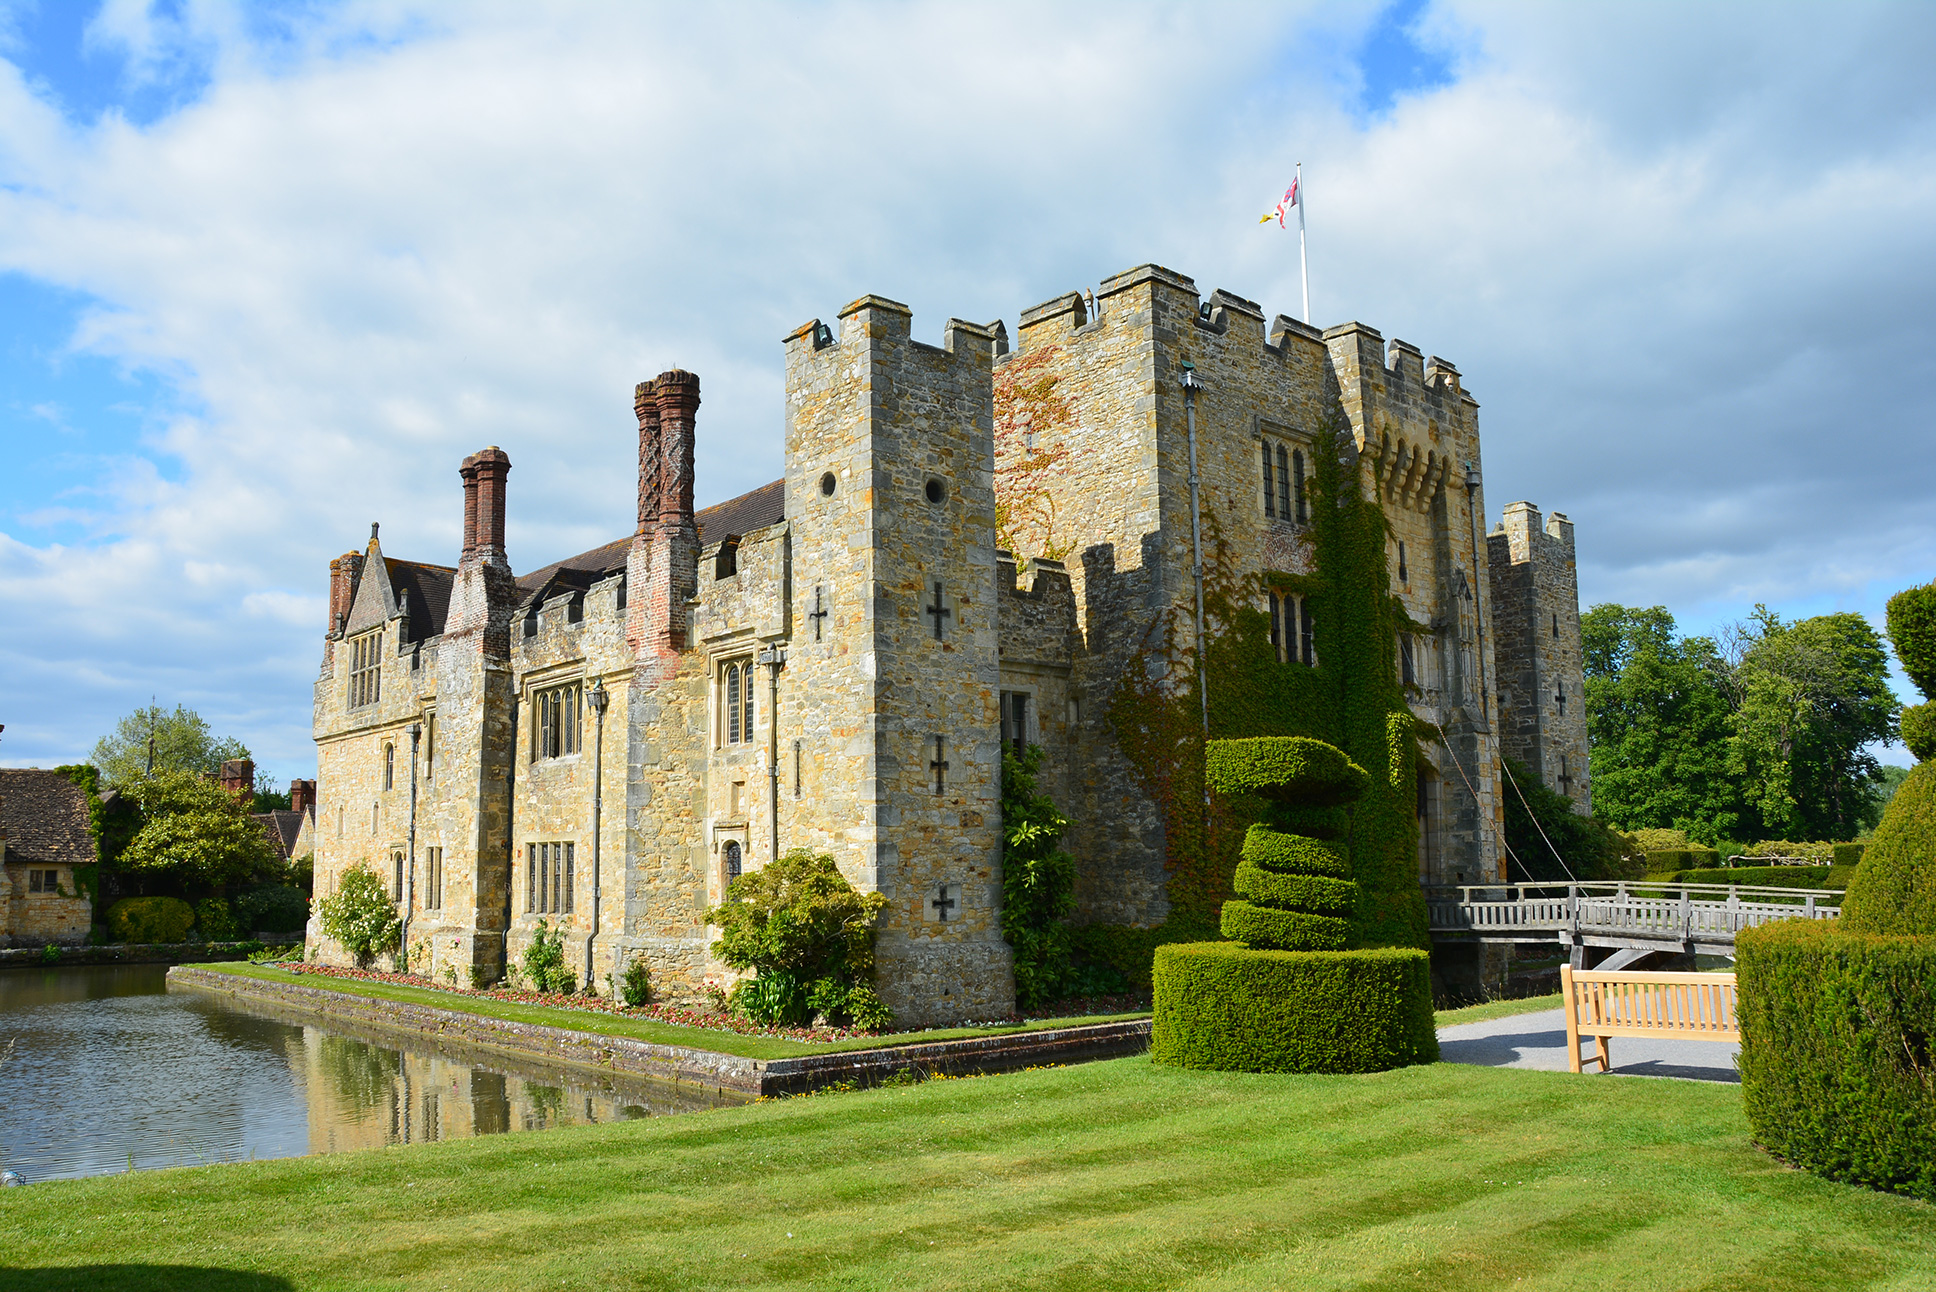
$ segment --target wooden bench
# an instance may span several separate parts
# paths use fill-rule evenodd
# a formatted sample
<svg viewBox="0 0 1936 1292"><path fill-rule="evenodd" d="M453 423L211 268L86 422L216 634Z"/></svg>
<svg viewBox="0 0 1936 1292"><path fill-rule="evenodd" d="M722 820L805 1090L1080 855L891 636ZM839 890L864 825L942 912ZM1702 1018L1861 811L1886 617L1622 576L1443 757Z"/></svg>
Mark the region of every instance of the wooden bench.
<svg viewBox="0 0 1936 1292"><path fill-rule="evenodd" d="M1686 973L1577 970L1563 964L1561 974L1571 1071L1583 1072L1580 1044L1583 1036L1594 1037L1597 1053L1583 1062L1599 1064L1602 1072L1610 1070L1610 1037L1637 1037L1740 1042L1740 1033L1736 1013L1736 976L1732 973Z"/></svg>

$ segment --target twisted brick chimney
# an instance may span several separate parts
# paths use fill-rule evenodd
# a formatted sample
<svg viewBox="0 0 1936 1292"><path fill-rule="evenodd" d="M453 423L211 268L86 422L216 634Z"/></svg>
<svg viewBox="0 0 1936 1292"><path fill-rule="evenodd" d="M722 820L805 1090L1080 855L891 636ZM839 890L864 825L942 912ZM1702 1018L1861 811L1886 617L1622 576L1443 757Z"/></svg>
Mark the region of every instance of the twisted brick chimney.
<svg viewBox="0 0 1936 1292"><path fill-rule="evenodd" d="M312 779L292 779L289 792L292 811L299 813L312 812L316 803L316 782Z"/></svg>
<svg viewBox="0 0 1936 1292"><path fill-rule="evenodd" d="M491 446L474 455L469 461L474 478L474 489L467 489L467 514L473 517L471 548L486 560L504 561L505 557L506 485L511 463L508 455L496 446Z"/></svg>
<svg viewBox="0 0 1936 1292"><path fill-rule="evenodd" d="M639 424L638 528L627 565L628 608L627 639L638 656L657 656L669 664L687 645L687 603L696 592L698 541L693 508L695 416L700 403L700 378L686 370L672 369L635 388L635 410Z"/></svg>

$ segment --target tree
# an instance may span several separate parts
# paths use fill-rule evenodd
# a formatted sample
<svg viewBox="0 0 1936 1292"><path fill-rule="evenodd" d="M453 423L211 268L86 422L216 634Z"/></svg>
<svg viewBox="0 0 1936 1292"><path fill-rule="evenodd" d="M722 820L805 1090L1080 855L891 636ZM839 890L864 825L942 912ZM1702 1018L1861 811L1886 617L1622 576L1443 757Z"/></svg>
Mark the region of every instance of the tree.
<svg viewBox="0 0 1936 1292"><path fill-rule="evenodd" d="M118 869L128 872L170 875L185 886L216 889L277 868L279 858L261 824L248 816L244 802L197 772L173 770L133 781L124 792L135 801L145 821L118 859Z"/></svg>
<svg viewBox="0 0 1936 1292"><path fill-rule="evenodd" d="M1674 618L1664 607L1640 608L1602 603L1582 616L1587 718L1595 815L1619 830L1673 827L1709 844L1722 837L1740 837L1744 824L1737 778L1728 761L1733 732L1728 697L1715 682L1725 669L1714 641L1704 638L1683 638L1677 633Z"/></svg>
<svg viewBox="0 0 1936 1292"><path fill-rule="evenodd" d="M890 1017L868 983L873 970L875 923L887 900L879 893L859 893L839 871L832 855L797 849L733 881L722 904L708 911L704 919L722 930L713 950L720 960L733 968L756 971L758 977L734 990L734 1006L759 1022L804 1023L818 1011L837 1021L844 1015L869 1030L884 1025Z"/></svg>
<svg viewBox="0 0 1936 1292"><path fill-rule="evenodd" d="M1548 787L1524 765L1507 758L1505 767L1512 780L1502 790L1506 843L1511 851L1509 879L1541 882L1640 879L1645 872L1645 857L1637 842L1609 828L1600 819L1579 815L1572 800Z"/></svg>
<svg viewBox="0 0 1936 1292"><path fill-rule="evenodd" d="M1889 688L1887 655L1876 631L1859 615L1844 612L1787 623L1759 604L1750 620L1732 631L1741 653L1725 682L1735 702L1733 764L1742 776L1744 794L1759 819L1761 836L1797 839L1849 839L1876 823L1880 764L1863 747L1895 738L1899 702Z"/></svg>
<svg viewBox="0 0 1936 1292"><path fill-rule="evenodd" d="M193 710L179 704L172 713L152 704L121 718L112 733L97 742L91 760L111 787L124 788L152 773L183 772L204 775L217 773L223 761L251 757L248 748L233 738L215 738L204 720ZM153 750L152 769L150 763L151 738Z"/></svg>

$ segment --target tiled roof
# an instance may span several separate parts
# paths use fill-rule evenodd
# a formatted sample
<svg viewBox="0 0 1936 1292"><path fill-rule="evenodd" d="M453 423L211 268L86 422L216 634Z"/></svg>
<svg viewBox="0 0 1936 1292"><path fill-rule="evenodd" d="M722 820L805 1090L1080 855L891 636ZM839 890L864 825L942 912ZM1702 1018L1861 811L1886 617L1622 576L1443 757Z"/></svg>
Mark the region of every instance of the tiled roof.
<svg viewBox="0 0 1936 1292"><path fill-rule="evenodd" d="M784 479L775 481L742 495L697 512L694 516L701 542L717 541L729 534L743 535L784 519ZM627 536L578 555L540 568L516 580L527 602L556 578L557 583L577 588L624 569L633 537Z"/></svg>
<svg viewBox="0 0 1936 1292"><path fill-rule="evenodd" d="M0 769L0 828L4 829L7 842L5 861L16 864L87 865L96 862L96 850L90 830L86 792L58 772L32 769Z"/></svg>
<svg viewBox="0 0 1936 1292"><path fill-rule="evenodd" d="M406 590L409 594L409 607L412 617L410 631L412 638L419 640L443 634L456 572L454 568L394 559L385 557L393 589L401 599Z"/></svg>
<svg viewBox="0 0 1936 1292"><path fill-rule="evenodd" d="M285 860L289 859L307 813L275 808L268 813L252 814L257 821L261 822L272 841L277 844L281 857Z"/></svg>

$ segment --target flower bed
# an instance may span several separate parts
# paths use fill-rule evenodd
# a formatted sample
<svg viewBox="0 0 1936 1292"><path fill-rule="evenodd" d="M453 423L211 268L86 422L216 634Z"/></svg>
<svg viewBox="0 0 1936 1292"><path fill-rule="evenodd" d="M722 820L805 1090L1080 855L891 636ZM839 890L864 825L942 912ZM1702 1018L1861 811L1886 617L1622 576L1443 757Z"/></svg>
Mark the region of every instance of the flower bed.
<svg viewBox="0 0 1936 1292"><path fill-rule="evenodd" d="M402 973L313 964L297 960L270 962L272 966L292 974L392 984L462 996L661 1022L680 1026L813 1043L845 1042L885 1034L838 1027L770 1026L714 1010L662 1003L634 1007L600 997L576 994L568 995L516 988L471 988L434 982L426 978ZM962 1026L993 1026L1014 1025L1041 1019L1136 1012L1150 1008L1150 992L1054 1002L1046 1011L1034 1011L1028 1018L1015 1013Z"/></svg>

